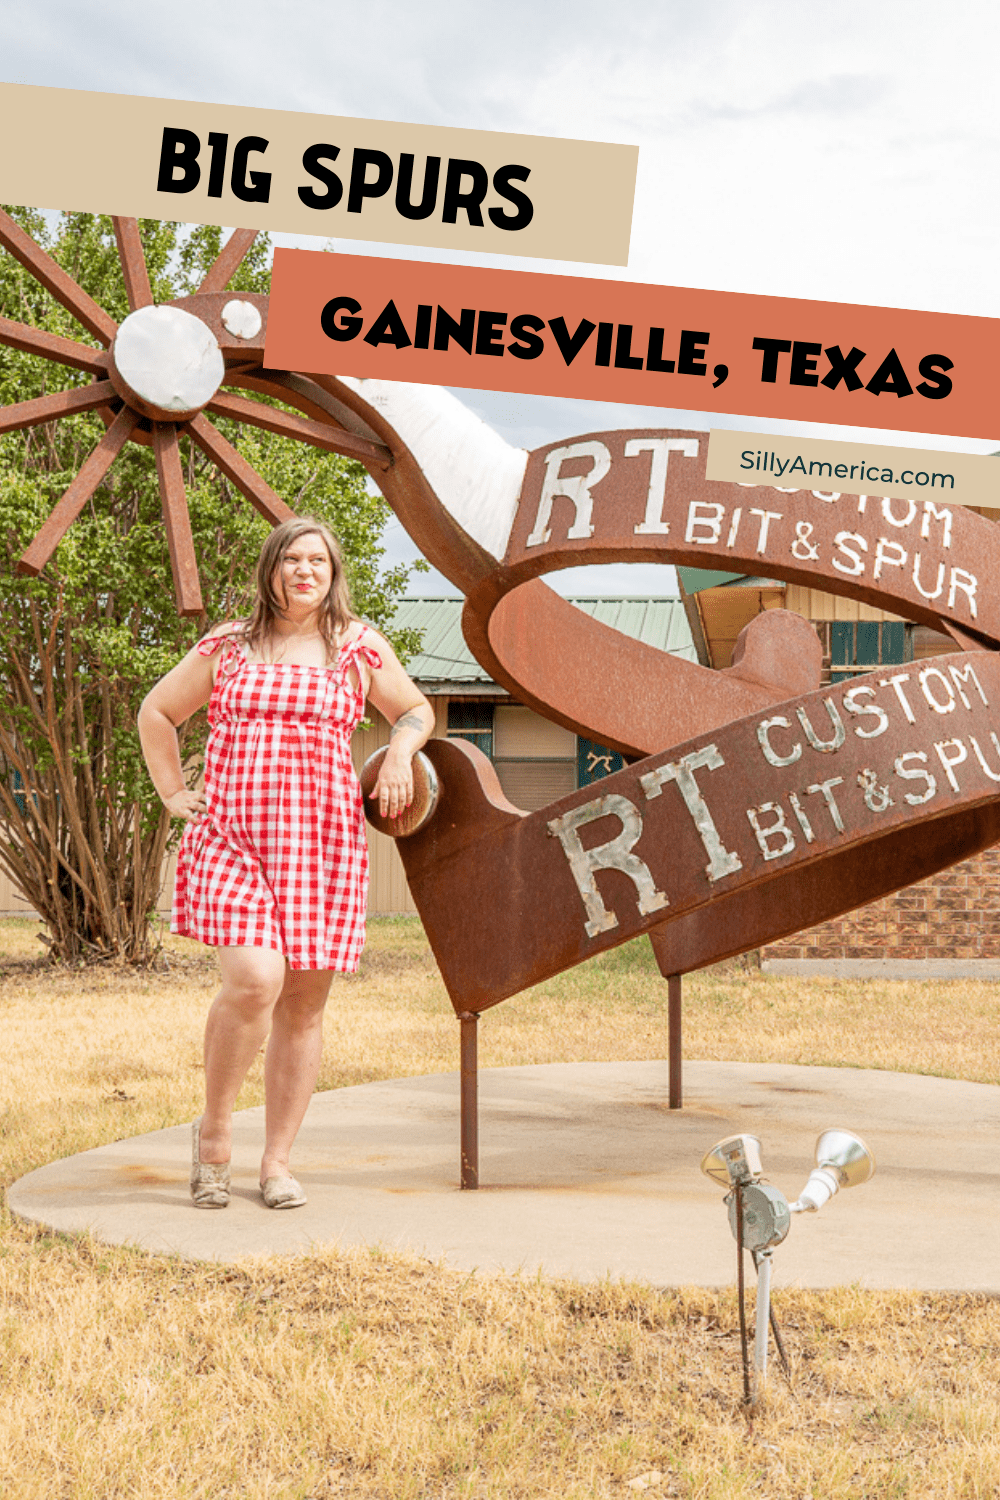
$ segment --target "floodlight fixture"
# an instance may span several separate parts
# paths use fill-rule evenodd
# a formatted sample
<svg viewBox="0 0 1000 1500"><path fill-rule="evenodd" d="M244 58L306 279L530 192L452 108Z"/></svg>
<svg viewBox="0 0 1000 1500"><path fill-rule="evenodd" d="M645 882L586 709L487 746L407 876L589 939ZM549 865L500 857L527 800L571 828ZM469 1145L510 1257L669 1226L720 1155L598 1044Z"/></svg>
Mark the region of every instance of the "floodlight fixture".
<svg viewBox="0 0 1000 1500"><path fill-rule="evenodd" d="M841 1128L832 1128L822 1132L817 1141L815 1155L817 1163L798 1199L788 1206L790 1213L816 1212L841 1189L860 1185L869 1180L875 1171L875 1160L870 1150L856 1134Z"/></svg>
<svg viewBox="0 0 1000 1500"><path fill-rule="evenodd" d="M858 1135L837 1126L823 1131L817 1139L815 1154L816 1165L798 1199L790 1204L781 1191L764 1181L760 1138L744 1133L727 1137L709 1150L701 1161L701 1171L718 1185L728 1189L726 1200L730 1226L737 1244L739 1308L743 1356L745 1400L751 1400L743 1290L743 1249L751 1251L758 1277L754 1358L758 1396L762 1392L766 1374L769 1326L773 1331L787 1373L788 1368L776 1323L769 1303L773 1250L788 1236L792 1213L816 1212L841 1189L868 1182L875 1170L874 1156Z"/></svg>
<svg viewBox="0 0 1000 1500"><path fill-rule="evenodd" d="M718 1143L706 1154L701 1163L701 1171L712 1180L725 1187L748 1184L759 1179L762 1174L761 1145L759 1138L749 1134L738 1134L726 1138Z"/></svg>

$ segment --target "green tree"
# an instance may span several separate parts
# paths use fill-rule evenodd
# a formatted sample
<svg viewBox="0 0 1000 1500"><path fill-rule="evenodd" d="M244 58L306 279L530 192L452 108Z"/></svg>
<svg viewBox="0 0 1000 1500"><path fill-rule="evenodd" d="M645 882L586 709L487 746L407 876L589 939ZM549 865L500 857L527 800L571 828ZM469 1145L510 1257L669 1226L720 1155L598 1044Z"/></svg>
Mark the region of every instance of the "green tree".
<svg viewBox="0 0 1000 1500"><path fill-rule="evenodd" d="M129 443L39 578L17 575L14 564L105 430L98 414L83 414L0 439L0 863L47 925L52 958L66 962L115 959L145 964L156 951L149 918L157 897L164 854L181 831L160 806L142 761L134 720L140 701L154 681L180 659L211 623L245 614L252 587L252 568L269 526L193 444L181 443L189 506L206 610L199 620L181 619L176 612L153 453L148 446ZM390 511L360 465L266 433L219 422L228 438L295 510L323 518L342 539L356 610L389 635L403 655L417 643L391 627L394 608L410 569L385 569L380 539ZM7 209L111 315L120 321L129 312L110 219L86 214L63 214L52 227L35 210ZM154 299L161 302L193 290L219 250L220 230L143 220L141 228ZM0 251L0 314L90 344L95 341L15 260ZM0 406L87 381L89 376L0 345ZM268 244L257 242L231 284L240 291L268 290ZM207 728L203 712L181 729L183 755L192 766L200 755Z"/></svg>

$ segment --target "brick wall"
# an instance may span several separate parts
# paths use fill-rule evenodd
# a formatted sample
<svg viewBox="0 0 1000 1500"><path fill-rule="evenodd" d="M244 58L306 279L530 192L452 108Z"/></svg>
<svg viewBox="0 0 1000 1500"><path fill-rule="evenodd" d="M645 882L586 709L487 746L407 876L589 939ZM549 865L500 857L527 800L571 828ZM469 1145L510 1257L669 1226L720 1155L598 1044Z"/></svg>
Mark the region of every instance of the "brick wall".
<svg viewBox="0 0 1000 1500"><path fill-rule="evenodd" d="M1000 846L995 846L980 855L838 919L827 922L762 949L761 959L1000 959Z"/></svg>

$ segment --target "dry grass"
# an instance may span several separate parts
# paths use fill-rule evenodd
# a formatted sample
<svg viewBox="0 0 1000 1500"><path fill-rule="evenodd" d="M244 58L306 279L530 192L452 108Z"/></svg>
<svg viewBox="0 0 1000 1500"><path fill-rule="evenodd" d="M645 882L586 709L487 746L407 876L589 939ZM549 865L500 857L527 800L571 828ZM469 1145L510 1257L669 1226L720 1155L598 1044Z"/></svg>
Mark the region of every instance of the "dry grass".
<svg viewBox="0 0 1000 1500"><path fill-rule="evenodd" d="M991 1298L837 1291L781 1294L781 1314L796 1369L791 1393L778 1375L752 1424L739 1407L738 1340L732 1294L459 1275L411 1256L327 1252L215 1268L45 1234L6 1220L0 1252L0 1484L13 1500L324 1500L336 1496L521 1500L646 1494L705 1500L823 1497L995 1497L1000 1491L1000 1308ZM0 923L0 994L5 1070L0 1162L4 1183L36 1164L113 1138L188 1120L199 1108L201 1026L215 983L214 962L192 943L171 942L171 971L135 979L108 970L55 975L29 967L37 946L30 923ZM991 985L774 980L733 965L686 982L685 1055L898 1068L996 1082L1000 1071ZM338 983L330 1015L321 1087L455 1067L458 1031L417 923L376 923L362 975ZM634 944L501 1007L482 1022L482 1065L663 1055L666 990L645 947ZM241 1103L259 1103L262 1079L252 1076ZM733 1041L753 1034L752 1055Z"/></svg>

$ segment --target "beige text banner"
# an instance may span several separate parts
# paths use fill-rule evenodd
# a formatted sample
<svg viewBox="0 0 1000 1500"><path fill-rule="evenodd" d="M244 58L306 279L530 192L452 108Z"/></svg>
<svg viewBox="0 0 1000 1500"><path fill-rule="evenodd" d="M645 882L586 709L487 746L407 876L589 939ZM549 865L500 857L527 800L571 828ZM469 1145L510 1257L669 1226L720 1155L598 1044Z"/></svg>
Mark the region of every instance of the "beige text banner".
<svg viewBox="0 0 1000 1500"><path fill-rule="evenodd" d="M713 429L710 435L706 473L708 480L785 489L897 496L901 498L946 500L948 504L1000 509L1000 461L992 455L974 455L775 434Z"/></svg>
<svg viewBox="0 0 1000 1500"><path fill-rule="evenodd" d="M256 228L296 233L626 266L638 155L634 146L380 121L225 105L0 83L0 131L8 146L0 162L0 201L31 206Z"/></svg>

